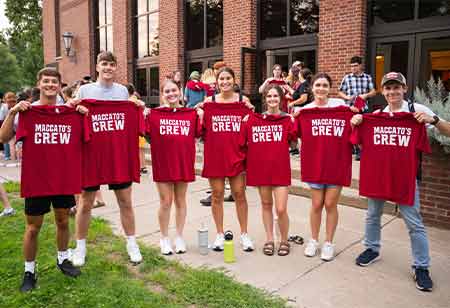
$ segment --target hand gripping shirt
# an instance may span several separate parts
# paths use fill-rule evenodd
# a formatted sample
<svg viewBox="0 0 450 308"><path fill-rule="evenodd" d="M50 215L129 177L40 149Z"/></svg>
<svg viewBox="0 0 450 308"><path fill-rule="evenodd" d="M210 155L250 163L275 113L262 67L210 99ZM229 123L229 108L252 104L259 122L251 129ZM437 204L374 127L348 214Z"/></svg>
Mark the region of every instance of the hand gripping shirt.
<svg viewBox="0 0 450 308"><path fill-rule="evenodd" d="M364 114L362 124L355 128L352 134L352 143L362 145L359 189L360 195L372 198L392 201L404 205L414 205L414 199L416 178L420 152L430 153L431 151L426 131L425 125L417 122L412 113L404 112L388 113L382 112L375 114Z"/></svg>
<svg viewBox="0 0 450 308"><path fill-rule="evenodd" d="M196 153L195 144L195 138L199 136L201 132L201 128L196 110L189 108L179 108L160 107L151 110L150 114L146 119L146 132L150 135L151 143L152 171L154 182L191 182L195 180L195 157Z"/></svg>
<svg viewBox="0 0 450 308"><path fill-rule="evenodd" d="M242 123L241 140L242 151L246 154L246 177L247 185L252 186L289 186L291 183L291 173L289 147L289 142L296 139L295 126L290 116L286 115L280 115L258 114L254 113L249 115L248 120Z"/></svg>
<svg viewBox="0 0 450 308"><path fill-rule="evenodd" d="M304 182L345 186L349 186L351 182L352 154L352 145L350 141L351 129L350 120L353 114L347 106L339 106L337 107L323 107L305 108L301 110L297 118L297 125L298 135L301 139L301 178Z"/></svg>
<svg viewBox="0 0 450 308"><path fill-rule="evenodd" d="M73 108L65 106L37 106L33 105L30 110L20 113L16 135L17 141L23 141L23 157L21 175L21 196L27 198L60 195L73 195L81 192L82 184L82 145L89 140L89 128L87 117L82 115Z"/></svg>
<svg viewBox="0 0 450 308"><path fill-rule="evenodd" d="M203 128L204 148L204 163L202 176L208 178L219 178L236 176L243 172L245 168L244 164L245 156L240 150L239 142L241 127L241 122L244 116L251 112L242 102L232 103L216 103L210 102L204 104Z"/></svg>
<svg viewBox="0 0 450 308"><path fill-rule="evenodd" d="M114 101L84 100L80 103L87 107L89 111L88 117L91 128L91 141L83 146L83 187L89 187L104 184L117 184L129 182L140 182L140 176L139 149L138 147L139 136L145 132L144 121L142 110L130 101Z"/></svg>

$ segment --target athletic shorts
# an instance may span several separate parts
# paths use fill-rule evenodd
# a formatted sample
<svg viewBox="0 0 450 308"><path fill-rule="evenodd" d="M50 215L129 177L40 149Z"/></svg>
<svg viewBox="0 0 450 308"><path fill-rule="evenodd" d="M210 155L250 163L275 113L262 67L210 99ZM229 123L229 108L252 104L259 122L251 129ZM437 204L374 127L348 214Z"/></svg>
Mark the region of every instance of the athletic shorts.
<svg viewBox="0 0 450 308"><path fill-rule="evenodd" d="M125 189L131 186L132 184L132 182L124 182L126 183L112 184L108 184L109 191L110 190L118 190ZM82 190L89 192L94 192L100 190L100 185L98 185L96 186L86 187Z"/></svg>
<svg viewBox="0 0 450 308"><path fill-rule="evenodd" d="M40 216L50 212L50 207L53 206L53 208L60 208L69 209L77 204L73 195L56 195L54 196L49 196L35 197L25 198L25 214L29 216Z"/></svg>
<svg viewBox="0 0 450 308"><path fill-rule="evenodd" d="M311 183L307 182L307 183L310 187L311 189L315 189L319 190L329 188L334 188L338 187L337 185L325 184Z"/></svg>

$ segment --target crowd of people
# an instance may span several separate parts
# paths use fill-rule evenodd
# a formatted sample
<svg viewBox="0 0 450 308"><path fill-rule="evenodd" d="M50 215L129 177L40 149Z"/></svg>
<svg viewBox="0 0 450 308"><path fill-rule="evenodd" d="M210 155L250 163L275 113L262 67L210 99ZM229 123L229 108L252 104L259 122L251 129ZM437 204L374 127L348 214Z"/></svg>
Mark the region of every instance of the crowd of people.
<svg viewBox="0 0 450 308"><path fill-rule="evenodd" d="M36 286L36 261L38 236L45 214L54 209L58 237L57 265L66 276L77 277L86 261L88 232L92 210L101 185L107 184L115 194L126 239L126 248L131 262L136 265L143 260L135 235L135 220L131 197L132 183L139 181L139 173L143 171L138 159L139 133L147 135L151 143L152 175L160 197L159 220L161 235L160 246L162 254L185 253L188 248L182 236L188 208L186 194L189 182L195 181L195 150L197 139L201 138L204 145L204 163L202 176L208 179L211 190L211 210L217 234L211 248L216 251L224 250L224 210L225 188L228 181L235 204L240 230L240 243L244 251L251 252L256 248L248 232L248 209L246 185L258 188L262 211L262 223L267 236L262 248L264 255L290 255L288 201L288 189L291 182L290 150L301 140L301 179L311 187L310 238L303 253L308 257L320 256L326 262L335 258L334 238L339 216L337 205L343 186L350 186L351 176L352 144L363 146L361 170L366 169L365 156L370 157L370 149L375 145L395 142L395 138L385 136L393 130L369 126L376 122L403 120L409 127L403 128L425 153L428 142L423 134L424 124L433 126L444 134L450 135L450 124L437 116L428 108L419 104L409 104L404 99L407 89L405 76L392 71L383 77L380 90L389 104L378 114L362 115L366 108L364 101L376 94L370 76L362 73L361 57L351 58L352 73L344 77L339 89L340 100L331 97L332 80L327 73L314 74L297 61L284 79L280 65L273 66L273 75L259 87L266 111L258 115L249 99L238 90L234 71L222 61L202 74L193 71L185 87L181 86L181 73L175 72L161 84L161 106L147 109L132 86L126 87L114 82L118 62L112 52L101 52L97 58L98 81L61 89L61 75L53 69L45 68L38 73L39 99L31 101L22 100L9 109L0 130L0 142L8 143L17 131L17 139L24 143L22 175L22 194L25 198L26 229L24 239L25 271L21 291L29 291ZM83 166L73 171L80 179L78 204L73 193L48 194L46 184L32 194L25 190L34 183L25 175L33 159L25 154L37 139L27 138L31 132L23 127L40 120L37 116L27 116L34 112L53 113L44 120L53 121L68 113L76 126L88 118L90 122L84 129L91 132L85 137L78 128L79 139L86 138L78 158L85 157ZM405 185L411 193L407 198L387 195L383 190L390 181L362 193L369 199L364 243L367 248L356 259L356 265L366 266L380 258L380 217L385 200L397 200L410 234L413 258L413 274L418 289L431 292L432 282L429 272L430 261L427 236L419 210L420 203L413 159L404 158L411 173L401 172L408 181ZM70 255L68 248L68 218L71 208L76 205L76 246ZM168 231L172 203L176 210L176 224L175 251ZM325 240L320 248L319 236L324 208L326 213L325 226ZM280 232L279 244L274 241L274 210ZM49 146L36 147L45 158L52 154ZM369 172L361 177L361 186L366 188L366 178L372 177ZM380 139L365 137L381 129ZM47 167L50 173L59 166L55 162ZM101 146L108 146L109 151L95 152ZM95 162L99 164L95 169L88 166ZM46 180L59 182L63 178ZM410 151L418 152L413 144Z"/></svg>

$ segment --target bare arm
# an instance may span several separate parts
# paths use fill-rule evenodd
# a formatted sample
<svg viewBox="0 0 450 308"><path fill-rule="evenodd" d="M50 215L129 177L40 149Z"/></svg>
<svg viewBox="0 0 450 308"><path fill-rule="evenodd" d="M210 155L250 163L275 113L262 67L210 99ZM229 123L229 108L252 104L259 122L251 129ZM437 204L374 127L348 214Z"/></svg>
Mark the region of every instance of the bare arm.
<svg viewBox="0 0 450 308"><path fill-rule="evenodd" d="M446 136L450 137L450 122L448 122L442 119L440 119L436 126L440 133ZM416 112L414 115L418 122L422 123L426 123L430 124L434 122L435 121L433 117L423 112Z"/></svg>
<svg viewBox="0 0 450 308"><path fill-rule="evenodd" d="M31 104L29 102L25 101L21 101L9 111L0 129L0 142L2 143L6 143L13 138L14 134L14 123L15 117L19 111L20 112L21 112L26 110L30 108Z"/></svg>
<svg viewBox="0 0 450 308"><path fill-rule="evenodd" d="M338 95L339 97L345 100L351 100L352 97L345 94L344 92L340 91L339 90Z"/></svg>
<svg viewBox="0 0 450 308"><path fill-rule="evenodd" d="M301 95L300 98L294 101L289 104L291 108L292 107L298 105L300 105L306 102L308 98L308 94L305 93Z"/></svg>
<svg viewBox="0 0 450 308"><path fill-rule="evenodd" d="M361 95L360 96L362 99L366 100L371 97L375 96L377 92L375 91L377 90L373 89L369 92Z"/></svg>

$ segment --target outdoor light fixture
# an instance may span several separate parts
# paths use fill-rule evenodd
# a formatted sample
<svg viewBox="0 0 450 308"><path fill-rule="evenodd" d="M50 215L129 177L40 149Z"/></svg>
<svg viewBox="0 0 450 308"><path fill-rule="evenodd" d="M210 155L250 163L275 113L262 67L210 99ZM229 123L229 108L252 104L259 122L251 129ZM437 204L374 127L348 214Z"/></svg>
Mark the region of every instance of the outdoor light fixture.
<svg viewBox="0 0 450 308"><path fill-rule="evenodd" d="M64 46L66 51L66 55L69 56L74 56L74 53L72 49L72 43L74 38L74 34L71 32L64 32L62 36L63 38Z"/></svg>

